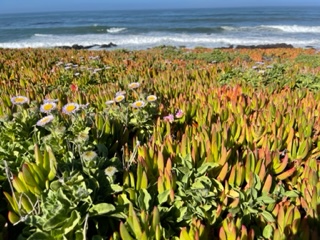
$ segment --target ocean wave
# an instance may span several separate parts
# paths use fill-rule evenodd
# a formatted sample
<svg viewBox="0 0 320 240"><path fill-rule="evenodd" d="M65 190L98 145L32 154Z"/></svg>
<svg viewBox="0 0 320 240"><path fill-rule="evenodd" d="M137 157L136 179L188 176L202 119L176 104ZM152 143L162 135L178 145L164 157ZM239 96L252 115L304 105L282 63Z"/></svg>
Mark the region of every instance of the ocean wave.
<svg viewBox="0 0 320 240"><path fill-rule="evenodd" d="M63 23L64 22L58 21L46 21L44 22L40 22L30 23L30 26L45 25L55 25Z"/></svg>
<svg viewBox="0 0 320 240"><path fill-rule="evenodd" d="M280 30L284 32L301 33L320 33L320 26L309 26L291 25L264 25L263 27L271 28Z"/></svg>
<svg viewBox="0 0 320 240"><path fill-rule="evenodd" d="M245 34L232 34L228 35L218 34L167 34L159 33L142 34L132 34L128 35L112 34L108 33L102 34L70 35L53 35L49 37L47 35L43 36L33 36L27 39L10 42L4 42L0 43L0 48L50 48L60 46L71 46L75 44L86 46L97 44L99 45L106 44L111 42L117 45L117 48L138 49L144 49L161 45L185 46L188 48L192 48L200 46L212 48L241 45L251 45L270 44L283 43L290 44L296 47L301 47L312 46L316 48L320 48L320 38L300 38L280 36L258 37L253 38L252 36Z"/></svg>
<svg viewBox="0 0 320 240"><path fill-rule="evenodd" d="M41 34L37 33L33 35L36 37L51 37L54 35L50 34Z"/></svg>
<svg viewBox="0 0 320 240"><path fill-rule="evenodd" d="M226 31L240 32L251 31L249 32L262 31L279 31L291 33L320 33L320 26L309 26L289 25L259 25L257 26L238 26L240 27L232 26L221 26L222 29Z"/></svg>
<svg viewBox="0 0 320 240"><path fill-rule="evenodd" d="M118 33L123 31L127 29L125 28L121 28L113 27L106 30L108 31L106 32L111 33Z"/></svg>

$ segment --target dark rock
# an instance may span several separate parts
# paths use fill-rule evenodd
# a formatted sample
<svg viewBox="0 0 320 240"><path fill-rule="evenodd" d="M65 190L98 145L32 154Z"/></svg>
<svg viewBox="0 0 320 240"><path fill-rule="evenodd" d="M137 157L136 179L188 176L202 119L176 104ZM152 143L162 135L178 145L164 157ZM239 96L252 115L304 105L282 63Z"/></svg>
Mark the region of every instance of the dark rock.
<svg viewBox="0 0 320 240"><path fill-rule="evenodd" d="M81 45L75 44L71 46L72 49L76 49L77 50L85 48Z"/></svg>
<svg viewBox="0 0 320 240"><path fill-rule="evenodd" d="M100 45L100 48L105 48L116 47L117 45L111 42L108 44L104 44Z"/></svg>
<svg viewBox="0 0 320 240"><path fill-rule="evenodd" d="M234 48L239 49L265 49L282 48L295 48L290 44L283 43L280 43L276 44L271 44L255 45L247 45L249 46L243 45L238 45Z"/></svg>
<svg viewBox="0 0 320 240"><path fill-rule="evenodd" d="M225 47L220 47L216 49L231 49L236 48L232 45L229 45Z"/></svg>
<svg viewBox="0 0 320 240"><path fill-rule="evenodd" d="M55 48L67 49L71 49L71 47L69 46L59 46Z"/></svg>
<svg viewBox="0 0 320 240"><path fill-rule="evenodd" d="M309 45L304 48L312 49L316 49L312 46Z"/></svg>
<svg viewBox="0 0 320 240"><path fill-rule="evenodd" d="M89 49L94 47L98 47L100 45L97 44L92 45L84 46L83 49Z"/></svg>
<svg viewBox="0 0 320 240"><path fill-rule="evenodd" d="M101 44L103 45L96 44L84 46L82 45L75 44L71 46L59 46L55 48L66 49L72 49L79 50L83 49L100 48L108 48L117 46L117 45L111 42L108 44Z"/></svg>

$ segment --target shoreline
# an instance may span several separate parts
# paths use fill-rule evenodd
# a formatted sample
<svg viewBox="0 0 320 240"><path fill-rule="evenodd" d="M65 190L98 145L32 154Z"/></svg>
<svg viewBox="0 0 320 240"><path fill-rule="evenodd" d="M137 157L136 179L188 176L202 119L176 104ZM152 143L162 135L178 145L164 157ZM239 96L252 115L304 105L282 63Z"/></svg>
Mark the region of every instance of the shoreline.
<svg viewBox="0 0 320 240"><path fill-rule="evenodd" d="M131 51L147 50L157 48L163 48L170 47L174 48L191 49L203 48L208 49L227 49L231 50L242 49L312 49L317 50L317 48L313 46L297 47L293 46L292 44L282 43L259 44L257 45L232 45L217 47L212 47L198 46L191 48L189 48L183 45L178 46L172 45L160 45L152 47L140 48L134 49L128 48L124 48L112 42L102 44L98 44L86 45L74 44L70 46L69 45L65 45L49 47L38 47L8 48L0 48L1 49L13 49L17 50L22 49L53 49L76 50L108 50L125 49Z"/></svg>

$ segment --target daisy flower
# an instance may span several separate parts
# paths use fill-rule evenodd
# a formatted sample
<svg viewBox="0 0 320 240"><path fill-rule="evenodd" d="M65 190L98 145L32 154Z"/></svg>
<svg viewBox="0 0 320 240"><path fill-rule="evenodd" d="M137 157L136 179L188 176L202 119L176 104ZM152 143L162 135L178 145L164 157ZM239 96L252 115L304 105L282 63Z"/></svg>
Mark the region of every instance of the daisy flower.
<svg viewBox="0 0 320 240"><path fill-rule="evenodd" d="M116 101L114 102L120 102L124 100L125 98L125 96L123 95L120 95L116 96L114 100Z"/></svg>
<svg viewBox="0 0 320 240"><path fill-rule="evenodd" d="M87 142L89 139L89 134L87 132L83 131L79 133L75 140L75 142L80 143Z"/></svg>
<svg viewBox="0 0 320 240"><path fill-rule="evenodd" d="M46 116L40 119L36 124L38 126L42 126L46 125L51 122L53 121L54 117L53 115L49 115L47 116Z"/></svg>
<svg viewBox="0 0 320 240"><path fill-rule="evenodd" d="M12 103L12 104L17 105L21 105L25 103L28 103L29 101L29 99L27 97L23 96L14 96L16 97L11 97L11 99L10 99Z"/></svg>
<svg viewBox="0 0 320 240"><path fill-rule="evenodd" d="M89 104L90 103L85 103L87 104L81 104L78 106L82 109L84 109L88 108Z"/></svg>
<svg viewBox="0 0 320 240"><path fill-rule="evenodd" d="M43 103L53 103L51 102L56 103L60 100L56 99L45 99L44 98Z"/></svg>
<svg viewBox="0 0 320 240"><path fill-rule="evenodd" d="M148 103L149 102L153 102L157 100L157 97L154 95L149 95L147 98Z"/></svg>
<svg viewBox="0 0 320 240"><path fill-rule="evenodd" d="M124 91L118 91L115 95L116 97L120 95L125 95L127 93Z"/></svg>
<svg viewBox="0 0 320 240"><path fill-rule="evenodd" d="M54 131L57 135L63 135L66 131L66 127L64 126L55 126Z"/></svg>
<svg viewBox="0 0 320 240"><path fill-rule="evenodd" d="M64 105L62 109L62 112L69 115L70 114L72 114L79 110L80 107L79 104L75 103L69 103L65 105Z"/></svg>
<svg viewBox="0 0 320 240"><path fill-rule="evenodd" d="M87 151L83 153L82 156L83 160L87 161L91 161L97 158L97 156L98 156L96 152L92 151Z"/></svg>
<svg viewBox="0 0 320 240"><path fill-rule="evenodd" d="M118 170L114 167L112 166L107 167L104 171L105 175L110 176L108 177L113 177L116 172L118 172Z"/></svg>
<svg viewBox="0 0 320 240"><path fill-rule="evenodd" d="M115 103L115 101L113 100L108 100L110 101L106 101L105 104L107 105L111 105Z"/></svg>
<svg viewBox="0 0 320 240"><path fill-rule="evenodd" d="M42 104L40 107L40 111L44 113L49 113L57 108L57 104L54 102L49 102Z"/></svg>
<svg viewBox="0 0 320 240"><path fill-rule="evenodd" d="M137 108L141 108L145 106L145 102L140 100L138 101L134 101L136 102L132 103L132 107Z"/></svg>
<svg viewBox="0 0 320 240"><path fill-rule="evenodd" d="M139 87L140 85L140 83L136 82L132 82L134 83L130 83L128 86L129 89L135 89Z"/></svg>

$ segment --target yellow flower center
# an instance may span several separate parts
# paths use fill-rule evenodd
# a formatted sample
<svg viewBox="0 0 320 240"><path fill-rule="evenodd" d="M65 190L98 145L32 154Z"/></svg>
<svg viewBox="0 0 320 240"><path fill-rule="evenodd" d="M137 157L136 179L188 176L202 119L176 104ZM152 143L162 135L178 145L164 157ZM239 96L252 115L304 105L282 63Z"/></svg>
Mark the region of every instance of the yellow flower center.
<svg viewBox="0 0 320 240"><path fill-rule="evenodd" d="M141 85L138 83L132 83L130 84L129 85L130 90L131 89L137 88Z"/></svg>
<svg viewBox="0 0 320 240"><path fill-rule="evenodd" d="M49 118L48 116L43 118L39 121L42 122L46 122L50 119Z"/></svg>
<svg viewBox="0 0 320 240"><path fill-rule="evenodd" d="M44 110L47 111L52 110L50 109L54 108L53 104L49 103L47 105L46 103L43 107Z"/></svg>
<svg viewBox="0 0 320 240"><path fill-rule="evenodd" d="M124 96L122 95L120 95L118 96L114 99L118 102L122 101L124 98Z"/></svg>
<svg viewBox="0 0 320 240"><path fill-rule="evenodd" d="M149 101L155 101L156 99L156 97L152 95L153 96L148 96L147 99Z"/></svg>
<svg viewBox="0 0 320 240"><path fill-rule="evenodd" d="M25 102L25 98L20 97L16 97L15 100L15 102L20 103Z"/></svg>
<svg viewBox="0 0 320 240"><path fill-rule="evenodd" d="M71 112L75 110L76 108L76 106L74 105L68 105L65 109L66 111Z"/></svg>
<svg viewBox="0 0 320 240"><path fill-rule="evenodd" d="M139 101L135 103L135 106L138 107L142 107L144 104L144 102L140 101Z"/></svg>

